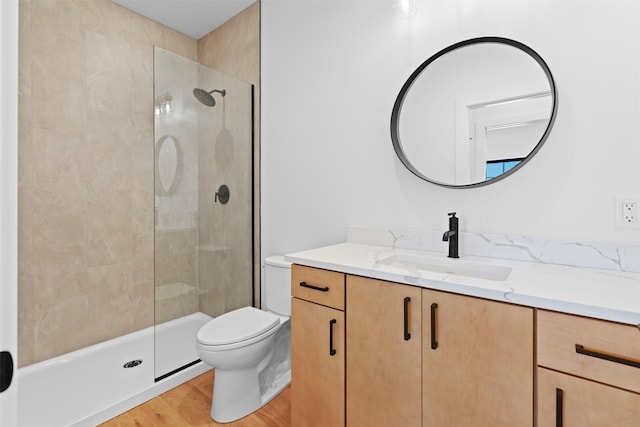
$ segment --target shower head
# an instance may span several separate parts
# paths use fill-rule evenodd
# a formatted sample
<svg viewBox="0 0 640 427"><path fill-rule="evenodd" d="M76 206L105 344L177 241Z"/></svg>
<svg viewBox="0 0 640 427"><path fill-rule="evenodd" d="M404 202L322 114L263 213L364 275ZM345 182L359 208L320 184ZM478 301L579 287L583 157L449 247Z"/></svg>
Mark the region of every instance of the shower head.
<svg viewBox="0 0 640 427"><path fill-rule="evenodd" d="M215 92L220 93L223 98L226 94L226 90L219 90L215 89L208 92L204 90L199 88L193 89L193 93L196 99L206 106L212 107L215 106L215 100L212 95Z"/></svg>

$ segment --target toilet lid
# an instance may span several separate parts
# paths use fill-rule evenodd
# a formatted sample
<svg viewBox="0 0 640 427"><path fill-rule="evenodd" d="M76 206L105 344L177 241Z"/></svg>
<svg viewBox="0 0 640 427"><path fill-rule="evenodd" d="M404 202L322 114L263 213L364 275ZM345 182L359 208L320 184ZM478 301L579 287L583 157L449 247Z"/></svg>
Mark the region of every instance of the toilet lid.
<svg viewBox="0 0 640 427"><path fill-rule="evenodd" d="M241 342L257 336L277 326L280 322L278 316L268 312L252 307L243 307L220 316L211 320L202 327L197 334L197 341L205 345L220 345Z"/></svg>

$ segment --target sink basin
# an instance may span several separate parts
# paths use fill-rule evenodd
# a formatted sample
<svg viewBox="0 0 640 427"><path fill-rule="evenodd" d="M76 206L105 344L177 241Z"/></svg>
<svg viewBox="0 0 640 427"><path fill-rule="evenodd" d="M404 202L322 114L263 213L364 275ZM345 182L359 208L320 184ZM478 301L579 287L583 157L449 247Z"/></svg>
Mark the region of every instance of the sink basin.
<svg viewBox="0 0 640 427"><path fill-rule="evenodd" d="M458 259L440 258L424 255L394 254L379 260L376 263L396 267L448 274L475 278L487 280L502 281L508 278L512 270L510 267L464 261Z"/></svg>

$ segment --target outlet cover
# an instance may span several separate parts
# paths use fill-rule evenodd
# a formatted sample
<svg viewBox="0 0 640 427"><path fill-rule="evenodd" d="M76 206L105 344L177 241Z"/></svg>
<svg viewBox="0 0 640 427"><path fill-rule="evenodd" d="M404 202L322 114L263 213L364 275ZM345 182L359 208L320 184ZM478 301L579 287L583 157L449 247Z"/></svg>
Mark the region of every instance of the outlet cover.
<svg viewBox="0 0 640 427"><path fill-rule="evenodd" d="M623 228L640 228L640 196L618 196L616 199L616 227Z"/></svg>

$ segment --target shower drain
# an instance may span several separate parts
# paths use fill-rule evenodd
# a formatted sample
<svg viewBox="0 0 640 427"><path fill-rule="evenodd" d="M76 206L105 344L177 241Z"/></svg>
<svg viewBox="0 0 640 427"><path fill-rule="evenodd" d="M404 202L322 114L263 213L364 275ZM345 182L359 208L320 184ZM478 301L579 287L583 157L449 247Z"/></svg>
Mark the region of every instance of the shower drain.
<svg viewBox="0 0 640 427"><path fill-rule="evenodd" d="M142 360L132 360L134 361L129 361L124 364L123 367L126 368L132 368L142 364Z"/></svg>

